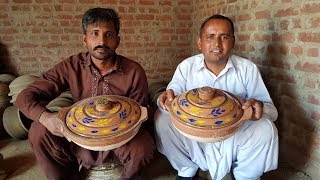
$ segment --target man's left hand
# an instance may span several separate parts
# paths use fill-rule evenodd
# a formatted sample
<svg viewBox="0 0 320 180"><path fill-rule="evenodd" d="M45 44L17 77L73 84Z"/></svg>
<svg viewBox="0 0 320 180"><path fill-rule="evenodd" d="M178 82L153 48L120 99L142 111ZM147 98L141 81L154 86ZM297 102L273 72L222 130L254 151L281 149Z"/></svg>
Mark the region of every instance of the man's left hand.
<svg viewBox="0 0 320 180"><path fill-rule="evenodd" d="M256 99L250 98L252 99L249 99L243 104L242 109L244 109L244 110L250 107L254 108L253 109L253 114L251 119L254 120L258 120L262 117L263 113L263 102Z"/></svg>

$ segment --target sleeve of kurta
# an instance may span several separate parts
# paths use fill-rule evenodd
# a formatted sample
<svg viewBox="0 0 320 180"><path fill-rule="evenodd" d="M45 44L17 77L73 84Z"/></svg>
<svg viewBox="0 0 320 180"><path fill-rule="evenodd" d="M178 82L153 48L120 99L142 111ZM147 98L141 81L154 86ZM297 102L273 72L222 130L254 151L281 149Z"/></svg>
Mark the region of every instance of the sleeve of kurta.
<svg viewBox="0 0 320 180"><path fill-rule="evenodd" d="M68 74L64 65L63 62L61 62L48 71L44 73L41 77L37 79L25 89L21 91L17 97L15 104L24 115L29 118L35 121L38 121L42 113L48 109L45 106L67 88L68 84L66 80L66 77Z"/></svg>
<svg viewBox="0 0 320 180"><path fill-rule="evenodd" d="M263 116L273 121L277 120L278 114L276 107L275 107L267 89L264 83L258 68L256 65L253 65L250 70L247 71L246 78L247 95L246 99L253 98L258 100L263 101L264 106L263 111Z"/></svg>
<svg viewBox="0 0 320 180"><path fill-rule="evenodd" d="M132 86L130 92L129 97L137 102L142 106L147 107L148 103L148 84L146 74L144 70L140 65L139 68L137 68L133 76Z"/></svg>
<svg viewBox="0 0 320 180"><path fill-rule="evenodd" d="M170 82L167 87L167 91L168 89L172 89L174 91L175 95L175 96L181 94L186 91L187 76L187 72L188 72L190 68L189 68L188 64L186 64L180 63L177 67L175 72L173 76L171 81Z"/></svg>

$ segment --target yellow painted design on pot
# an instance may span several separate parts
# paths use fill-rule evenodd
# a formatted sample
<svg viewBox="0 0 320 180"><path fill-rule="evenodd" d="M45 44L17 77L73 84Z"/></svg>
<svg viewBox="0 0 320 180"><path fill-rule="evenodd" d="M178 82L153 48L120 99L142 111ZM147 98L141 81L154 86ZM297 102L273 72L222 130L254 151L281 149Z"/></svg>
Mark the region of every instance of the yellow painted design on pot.
<svg viewBox="0 0 320 180"><path fill-rule="evenodd" d="M119 108L115 107L113 108L108 112L111 114L115 114L117 111L118 109Z"/></svg>
<svg viewBox="0 0 320 180"><path fill-rule="evenodd" d="M87 129L83 127L81 127L77 128L81 131L85 131Z"/></svg>
<svg viewBox="0 0 320 180"><path fill-rule="evenodd" d="M101 131L102 133L106 134L110 132L110 130L106 129L105 129Z"/></svg>
<svg viewBox="0 0 320 180"><path fill-rule="evenodd" d="M111 119L103 119L99 121L98 124L100 127L107 125L108 125Z"/></svg>
<svg viewBox="0 0 320 180"><path fill-rule="evenodd" d="M189 110L191 111L189 113L194 116L197 116L204 111L200 110L202 109L194 106L192 106Z"/></svg>
<svg viewBox="0 0 320 180"><path fill-rule="evenodd" d="M73 121L73 119L72 118L68 118L68 122L72 123Z"/></svg>
<svg viewBox="0 0 320 180"><path fill-rule="evenodd" d="M205 123L205 120L197 120L199 121L195 121L199 124L200 124L200 125Z"/></svg>
<svg viewBox="0 0 320 180"><path fill-rule="evenodd" d="M214 107L216 107L221 103L222 99L221 97L217 97L216 99L211 102L211 105Z"/></svg>
<svg viewBox="0 0 320 180"><path fill-rule="evenodd" d="M76 113L77 114L82 115L83 113L83 112L82 108L77 108Z"/></svg>
<svg viewBox="0 0 320 180"><path fill-rule="evenodd" d="M223 123L224 124L229 122L233 119L229 117L228 117L226 118L225 119Z"/></svg>
<svg viewBox="0 0 320 180"><path fill-rule="evenodd" d="M122 129L126 128L126 126L127 125L123 124L122 125L121 124L119 128Z"/></svg>
<svg viewBox="0 0 320 180"><path fill-rule="evenodd" d="M229 99L226 103L227 111L232 109L233 105L232 101L230 100Z"/></svg>
<svg viewBox="0 0 320 180"><path fill-rule="evenodd" d="M180 117L181 119L186 120L189 118L184 114L183 113Z"/></svg>

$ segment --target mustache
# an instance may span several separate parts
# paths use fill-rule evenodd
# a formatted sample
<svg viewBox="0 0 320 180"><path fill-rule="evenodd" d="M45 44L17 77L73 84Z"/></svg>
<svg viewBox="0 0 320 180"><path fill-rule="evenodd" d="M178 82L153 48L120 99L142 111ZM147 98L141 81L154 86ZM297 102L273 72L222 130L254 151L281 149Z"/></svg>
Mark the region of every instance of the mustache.
<svg viewBox="0 0 320 180"><path fill-rule="evenodd" d="M110 47L101 45L97 45L99 46L94 47L94 50L100 49L104 49L108 50L113 51Z"/></svg>

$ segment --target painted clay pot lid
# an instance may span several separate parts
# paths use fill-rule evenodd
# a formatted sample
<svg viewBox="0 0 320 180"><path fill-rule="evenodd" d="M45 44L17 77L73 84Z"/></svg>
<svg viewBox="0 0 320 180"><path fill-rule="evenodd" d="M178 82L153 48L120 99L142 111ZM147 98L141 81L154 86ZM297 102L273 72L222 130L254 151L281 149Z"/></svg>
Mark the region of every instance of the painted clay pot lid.
<svg viewBox="0 0 320 180"><path fill-rule="evenodd" d="M141 123L147 119L147 108L138 105L138 103L131 99L126 97L113 95L103 95L85 99L76 103L68 109L64 108L59 112L58 117L61 120L65 119L64 124L65 131L69 139L73 141L77 144L85 148L93 150L108 150L116 148L124 144L134 137L134 136L138 131L141 125Z"/></svg>
<svg viewBox="0 0 320 180"><path fill-rule="evenodd" d="M170 113L171 119L174 125L180 132L188 137L201 142L212 142L224 140L234 134L238 128L242 125L244 119L247 120L252 116L252 109L250 108L245 111L242 109L243 101L239 98L231 93L222 90L209 87L202 87L200 88L193 89L178 96L171 102L167 101L166 106Z"/></svg>

